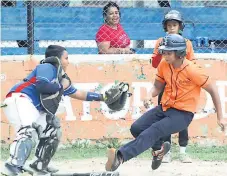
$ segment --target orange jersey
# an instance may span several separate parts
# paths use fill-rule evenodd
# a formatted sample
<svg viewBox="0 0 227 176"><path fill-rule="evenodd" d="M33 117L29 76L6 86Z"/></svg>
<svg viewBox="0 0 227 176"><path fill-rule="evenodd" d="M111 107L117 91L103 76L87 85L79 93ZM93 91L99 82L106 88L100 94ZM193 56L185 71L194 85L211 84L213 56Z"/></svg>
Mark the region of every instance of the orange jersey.
<svg viewBox="0 0 227 176"><path fill-rule="evenodd" d="M158 72L156 76L156 80L166 84L165 87L161 102L164 111L171 107L176 109L188 111L193 113L196 111L196 107L198 103L201 89L201 87L205 87L210 83L209 78L201 67L186 59L184 59L183 63L180 68L176 68L174 69L172 65L167 63L163 58L158 67Z"/></svg>
<svg viewBox="0 0 227 176"><path fill-rule="evenodd" d="M158 48L160 46L163 39L164 38L159 38L156 42L156 43L152 57L152 66L155 68L157 68L162 58L162 56L160 53L159 55ZM186 42L186 59L190 60L194 60L194 52L192 44L190 40L186 39L185 38Z"/></svg>

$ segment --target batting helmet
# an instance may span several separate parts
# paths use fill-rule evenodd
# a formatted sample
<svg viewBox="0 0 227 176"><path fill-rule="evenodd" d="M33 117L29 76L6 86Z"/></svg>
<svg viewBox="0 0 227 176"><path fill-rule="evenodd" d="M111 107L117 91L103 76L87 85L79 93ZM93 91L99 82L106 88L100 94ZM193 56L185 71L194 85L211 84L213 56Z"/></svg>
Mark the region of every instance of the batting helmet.
<svg viewBox="0 0 227 176"><path fill-rule="evenodd" d="M159 49L159 53L162 54L163 54L163 51L175 51L177 56L184 57L186 54L186 42L185 37L184 39L181 35L177 34L169 34L165 37L164 37L160 47L157 49Z"/></svg>
<svg viewBox="0 0 227 176"><path fill-rule="evenodd" d="M164 18L162 22L163 25L163 29L166 31L164 32L167 32L167 28L166 25L167 21L174 20L179 22L180 26L180 29L182 32L185 26L183 22L183 20L182 16L180 12L176 10L172 10L168 12L164 17Z"/></svg>

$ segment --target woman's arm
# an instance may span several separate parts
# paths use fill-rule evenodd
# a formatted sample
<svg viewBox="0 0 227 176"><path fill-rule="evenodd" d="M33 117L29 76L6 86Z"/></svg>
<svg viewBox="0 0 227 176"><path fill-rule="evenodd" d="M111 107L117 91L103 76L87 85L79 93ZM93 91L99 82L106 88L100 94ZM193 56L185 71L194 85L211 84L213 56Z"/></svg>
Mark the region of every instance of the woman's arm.
<svg viewBox="0 0 227 176"><path fill-rule="evenodd" d="M110 42L108 41L103 42L97 43L100 55L101 54L132 54L135 52L129 48L130 47L122 48L111 48L110 46Z"/></svg>

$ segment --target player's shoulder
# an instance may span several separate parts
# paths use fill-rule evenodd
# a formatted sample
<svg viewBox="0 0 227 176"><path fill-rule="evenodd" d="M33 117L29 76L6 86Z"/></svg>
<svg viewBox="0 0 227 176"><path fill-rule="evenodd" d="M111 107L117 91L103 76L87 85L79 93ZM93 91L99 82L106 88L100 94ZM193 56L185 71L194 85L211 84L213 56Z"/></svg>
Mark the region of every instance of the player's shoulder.
<svg viewBox="0 0 227 176"><path fill-rule="evenodd" d="M187 62L187 66L186 70L191 74L193 75L193 73L199 72L204 70L204 68L200 65L192 61L186 59L185 61Z"/></svg>
<svg viewBox="0 0 227 176"><path fill-rule="evenodd" d="M193 47L192 43L189 39L185 38L186 44L187 49L188 48L192 48Z"/></svg>
<svg viewBox="0 0 227 176"><path fill-rule="evenodd" d="M44 64L40 64L36 66L36 69L48 70L46 71L50 70L54 70L57 68L55 66L49 63L42 63Z"/></svg>
<svg viewBox="0 0 227 176"><path fill-rule="evenodd" d="M186 43L190 43L191 44L192 43L190 39L185 38Z"/></svg>
<svg viewBox="0 0 227 176"><path fill-rule="evenodd" d="M156 45L154 46L158 47L161 46L163 39L163 37L161 37L156 40Z"/></svg>
<svg viewBox="0 0 227 176"><path fill-rule="evenodd" d="M157 42L160 43L163 41L163 37L161 37L157 39Z"/></svg>

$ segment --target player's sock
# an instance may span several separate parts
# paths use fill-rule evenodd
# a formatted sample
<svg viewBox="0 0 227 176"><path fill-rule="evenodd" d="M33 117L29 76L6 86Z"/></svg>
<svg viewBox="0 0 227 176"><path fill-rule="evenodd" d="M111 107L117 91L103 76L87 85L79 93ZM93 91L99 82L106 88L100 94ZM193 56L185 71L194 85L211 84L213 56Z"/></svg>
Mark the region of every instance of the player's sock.
<svg viewBox="0 0 227 176"><path fill-rule="evenodd" d="M181 145L180 149L180 153L183 154L187 153L186 152L186 147L182 147Z"/></svg>

